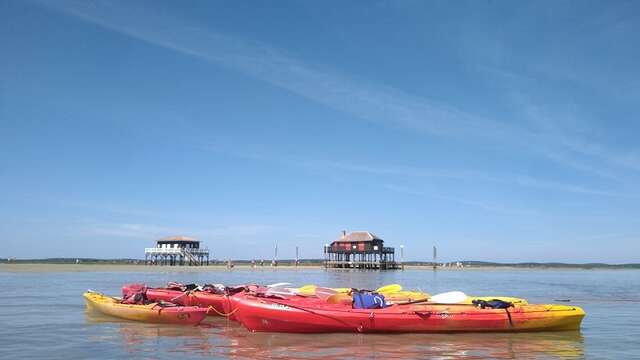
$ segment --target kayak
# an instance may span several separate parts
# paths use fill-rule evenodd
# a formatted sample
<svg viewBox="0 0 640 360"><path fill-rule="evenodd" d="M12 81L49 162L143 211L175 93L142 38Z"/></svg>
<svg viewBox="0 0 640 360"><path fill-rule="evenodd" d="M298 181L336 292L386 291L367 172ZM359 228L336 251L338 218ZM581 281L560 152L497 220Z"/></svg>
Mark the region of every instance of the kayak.
<svg viewBox="0 0 640 360"><path fill-rule="evenodd" d="M208 309L207 315L218 316L227 316L224 305L228 300L228 296L223 294L216 294L202 291L198 291L191 294L192 302L193 305L202 307Z"/></svg>
<svg viewBox="0 0 640 360"><path fill-rule="evenodd" d="M185 291L163 288L145 288L144 289L146 297L149 301L159 302L160 301L170 302L185 306L196 306L204 308L207 310L207 315L216 316L224 316L225 313L223 304L226 300L227 295L221 294L217 294L205 291ZM124 295L131 290L133 286L137 286L137 284L123 286L122 291Z"/></svg>
<svg viewBox="0 0 640 360"><path fill-rule="evenodd" d="M206 316L207 310L205 309L193 306L165 306L158 303L152 303L147 305L129 304L121 304L118 299L94 292L88 291L83 294L88 306L101 312L108 315L124 319L145 322L196 325L200 323Z"/></svg>
<svg viewBox="0 0 640 360"><path fill-rule="evenodd" d="M192 298L188 292L183 292L178 290L174 290L161 288L146 288L145 292L146 298L150 301L157 302L162 301L169 302L177 304L184 306L195 306L192 302Z"/></svg>
<svg viewBox="0 0 640 360"><path fill-rule="evenodd" d="M207 310L207 315L216 316L225 316L226 312L225 313L223 304L226 300L227 296L223 294L216 294L203 291L182 292L177 290L151 288L146 291L147 298L151 301L171 301L188 306L198 306Z"/></svg>
<svg viewBox="0 0 640 360"><path fill-rule="evenodd" d="M245 295L237 298L237 318L249 331L265 332L319 333L326 332L370 332L393 333L422 332L504 332L574 330L578 330L585 313L580 307L561 305L516 305L507 309L483 309L469 304L434 304L424 303L403 305L397 304L381 309L354 309L348 305L286 299L261 298L250 295Z"/></svg>

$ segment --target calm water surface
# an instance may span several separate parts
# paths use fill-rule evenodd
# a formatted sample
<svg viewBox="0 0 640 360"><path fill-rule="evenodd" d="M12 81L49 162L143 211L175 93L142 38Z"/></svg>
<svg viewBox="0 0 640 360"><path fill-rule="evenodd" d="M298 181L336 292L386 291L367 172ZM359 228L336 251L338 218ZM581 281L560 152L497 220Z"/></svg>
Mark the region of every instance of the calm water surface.
<svg viewBox="0 0 640 360"><path fill-rule="evenodd" d="M451 359L457 358L540 359L571 358L608 359L640 359L640 271L591 271L587 270L567 271L433 271L413 270L390 272L359 272L308 270L238 270L195 273L183 272L90 272L22 273L0 272L0 323L0 359L25 359L29 358L66 359L84 358L107 359L128 357L161 359L190 358L231 358L235 359L274 358L332 359L337 358L365 359L414 358ZM256 282L265 284L285 281L300 285L312 283L327 286L374 288L382 284L399 283L408 288L418 288L433 294L453 290L461 290L471 294L498 295L503 294L527 298L531 302L550 303L557 299L571 299L571 304L583 306L587 313L581 331L513 334L423 334L389 335L349 334L312 335L249 333L237 324L218 318L211 318L206 325L195 327L180 327L120 321L93 313L86 312L82 294L87 288L117 295L124 282L145 282L151 285L162 285L168 281L238 284Z"/></svg>

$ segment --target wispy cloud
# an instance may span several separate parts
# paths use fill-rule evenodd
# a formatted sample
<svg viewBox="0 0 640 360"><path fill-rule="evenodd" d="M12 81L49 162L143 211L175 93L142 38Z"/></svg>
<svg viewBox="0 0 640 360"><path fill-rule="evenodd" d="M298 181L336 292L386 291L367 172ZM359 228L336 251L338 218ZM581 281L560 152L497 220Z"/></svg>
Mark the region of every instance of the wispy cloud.
<svg viewBox="0 0 640 360"><path fill-rule="evenodd" d="M178 234L183 233L177 228L150 224L128 223L118 223L116 224L93 224L82 227L80 231L83 235L89 236L105 236L122 238L141 239L147 240L154 239L171 234Z"/></svg>
<svg viewBox="0 0 640 360"><path fill-rule="evenodd" d="M374 166L368 165L334 161L321 161L319 162L313 162L314 166L318 168L328 168L336 170L360 173L380 175L394 175L404 177L431 178L443 178L463 180L496 181L497 177L487 173L463 170L445 170L429 169L406 166L390 165L380 165Z"/></svg>
<svg viewBox="0 0 640 360"><path fill-rule="evenodd" d="M627 198L639 198L636 195L628 193L617 192L595 189L587 187L576 185L546 180L536 179L531 177L521 176L514 179L516 183L522 186L532 187L570 193L590 195L614 197Z"/></svg>
<svg viewBox="0 0 640 360"><path fill-rule="evenodd" d="M484 118L452 106L394 89L347 76L337 71L306 63L289 54L260 42L250 41L209 31L205 26L195 26L185 21L130 4L123 5L106 2L64 1L47 3L49 7L92 23L146 42L214 63L279 87L323 105L344 112L360 119L434 136L464 138L467 143L474 141L496 142L546 156L555 162L611 179L616 179L617 175L579 160L574 153L634 169L640 169L635 156L617 156L610 154L600 146L555 132L518 128L507 122ZM335 163L318 164L337 169L372 173L407 174L414 176L475 177L492 181L496 177L481 174L442 172L396 167L373 167ZM612 195L608 192L590 191L578 186L554 184L547 182L516 179L516 184L588 194ZM547 121L534 112L532 117L540 121Z"/></svg>
<svg viewBox="0 0 640 360"><path fill-rule="evenodd" d="M468 181L498 183L508 186L513 186L584 195L636 199L640 197L634 193L614 191L610 189L601 189L577 184L541 179L532 176L516 175L506 173L502 174L468 170L454 170L432 169L417 167L388 164L367 164L342 161L300 158L271 153L263 149L261 151L239 150L232 148L226 148L222 146L202 145L202 149L242 158L273 163L283 166L305 169L333 177L336 173L347 174L369 174L392 177L400 179L413 178L449 179L459 181ZM390 189L393 185L384 185Z"/></svg>
<svg viewBox="0 0 640 360"><path fill-rule="evenodd" d="M475 115L442 103L387 87L352 78L333 70L311 65L266 44L211 32L202 27L195 27L178 19L155 14L147 9L138 9L130 4L124 6L103 2L86 2L64 1L46 4L59 11L146 42L221 65L282 88L326 106L355 116L363 120L380 123L439 136L505 138L514 131L509 125Z"/></svg>
<svg viewBox="0 0 640 360"><path fill-rule="evenodd" d="M589 123L589 119L583 110L578 110L579 106L575 105L559 113L544 108L535 101L528 93L530 88L538 86L540 81L530 75L515 73L503 68L482 65L476 68L500 79L506 86L506 96L510 100L529 123L531 146L531 150L559 164L571 167L586 174L593 175L611 180L622 181L621 176L616 168L636 171L640 170L640 157L637 152L617 153L589 139L598 136L598 129L586 129L585 124Z"/></svg>
<svg viewBox="0 0 640 360"><path fill-rule="evenodd" d="M487 211L509 215L516 215L525 216L540 215L537 211L529 209L521 209L509 207L497 204L492 204L485 202L474 201L465 198L431 193L425 192L402 186L390 184L385 184L384 187L389 190L400 193L443 200L477 208Z"/></svg>
<svg viewBox="0 0 640 360"><path fill-rule="evenodd" d="M147 241L165 236L178 234L189 235L205 239L237 239L245 237L254 237L263 234L270 234L282 228L274 225L255 224L215 225L204 228L197 228L181 226L168 226L146 223L121 223L99 222L92 222L81 226L80 227L82 235L89 236L108 236L143 240Z"/></svg>

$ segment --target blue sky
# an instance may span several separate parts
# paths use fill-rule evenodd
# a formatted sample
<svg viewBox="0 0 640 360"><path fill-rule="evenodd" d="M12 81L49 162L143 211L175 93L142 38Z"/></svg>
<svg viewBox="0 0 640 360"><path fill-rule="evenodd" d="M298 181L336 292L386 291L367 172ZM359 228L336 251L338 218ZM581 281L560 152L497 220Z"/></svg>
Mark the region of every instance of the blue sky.
<svg viewBox="0 0 640 360"><path fill-rule="evenodd" d="M640 251L640 124L637 113L640 90L639 4L632 2L439 2L405 1L342 2L92 1L3 1L0 8L0 232L3 236L0 257L137 257L160 236L187 234L203 240L217 258L270 258L277 240L282 257L292 257L298 245L303 257L320 257L323 244L334 239L341 230L369 230L385 239L390 247L405 244L407 260L428 259L435 244L443 260L610 262L637 262Z"/></svg>

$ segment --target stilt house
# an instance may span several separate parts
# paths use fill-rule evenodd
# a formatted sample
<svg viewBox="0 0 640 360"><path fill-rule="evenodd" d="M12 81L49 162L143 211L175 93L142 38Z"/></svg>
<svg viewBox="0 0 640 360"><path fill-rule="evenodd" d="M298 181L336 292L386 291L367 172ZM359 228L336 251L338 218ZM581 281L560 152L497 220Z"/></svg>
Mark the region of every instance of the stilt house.
<svg viewBox="0 0 640 360"><path fill-rule="evenodd" d="M324 250L324 264L326 268L344 268L367 269L383 270L392 269L398 269L399 265L395 260L395 250L391 247L385 247L383 240L370 232L366 231L355 231L347 234L344 230L340 236L330 244L326 244Z"/></svg>

